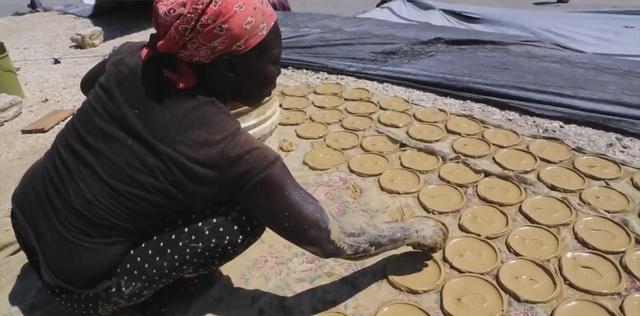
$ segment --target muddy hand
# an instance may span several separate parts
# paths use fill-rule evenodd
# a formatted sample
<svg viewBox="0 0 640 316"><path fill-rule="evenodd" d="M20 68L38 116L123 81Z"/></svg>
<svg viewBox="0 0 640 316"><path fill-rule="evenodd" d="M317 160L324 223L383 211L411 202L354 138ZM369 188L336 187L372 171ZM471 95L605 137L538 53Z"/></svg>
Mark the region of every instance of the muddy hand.
<svg viewBox="0 0 640 316"><path fill-rule="evenodd" d="M435 220L425 217L417 217L408 221L407 224L416 231L416 241L409 245L415 249L432 253L441 250L444 246L448 237L448 232L447 227Z"/></svg>

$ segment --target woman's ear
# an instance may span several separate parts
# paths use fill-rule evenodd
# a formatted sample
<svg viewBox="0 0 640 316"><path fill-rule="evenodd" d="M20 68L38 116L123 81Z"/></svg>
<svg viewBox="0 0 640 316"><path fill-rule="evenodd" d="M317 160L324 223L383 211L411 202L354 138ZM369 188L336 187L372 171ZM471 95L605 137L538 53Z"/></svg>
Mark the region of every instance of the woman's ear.
<svg viewBox="0 0 640 316"><path fill-rule="evenodd" d="M232 56L227 55L220 57L219 61L222 68L224 78L228 83L233 84L237 82L239 75L239 71L238 60Z"/></svg>
<svg viewBox="0 0 640 316"><path fill-rule="evenodd" d="M221 81L227 83L227 82L231 83L236 76L237 78L237 74L236 66L232 64L232 60L224 55L213 62L207 64L203 66L204 72L204 76L206 77L206 81L208 81L220 83Z"/></svg>

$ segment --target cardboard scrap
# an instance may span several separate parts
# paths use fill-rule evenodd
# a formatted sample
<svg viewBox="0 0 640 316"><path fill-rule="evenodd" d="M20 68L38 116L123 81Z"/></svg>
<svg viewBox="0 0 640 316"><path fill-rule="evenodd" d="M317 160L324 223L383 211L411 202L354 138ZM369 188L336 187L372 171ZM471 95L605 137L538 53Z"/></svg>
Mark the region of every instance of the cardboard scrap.
<svg viewBox="0 0 640 316"><path fill-rule="evenodd" d="M70 116L75 113L75 109L60 109L58 110L54 110L32 123L23 128L21 131L23 134L44 133L48 131L55 126L66 119Z"/></svg>

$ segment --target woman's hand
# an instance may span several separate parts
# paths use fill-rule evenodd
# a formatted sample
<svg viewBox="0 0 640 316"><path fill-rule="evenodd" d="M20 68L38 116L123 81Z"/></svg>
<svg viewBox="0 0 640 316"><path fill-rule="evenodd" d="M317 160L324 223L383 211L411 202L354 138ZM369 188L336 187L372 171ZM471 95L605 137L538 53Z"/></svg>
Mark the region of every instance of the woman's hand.
<svg viewBox="0 0 640 316"><path fill-rule="evenodd" d="M448 237L448 230L445 225L433 219L426 217L420 216L412 219L407 222L408 225L417 232L416 242L410 244L411 247L415 249L432 253L441 250L444 246Z"/></svg>
<svg viewBox="0 0 640 316"><path fill-rule="evenodd" d="M324 210L315 198L308 193L297 183L283 163L279 161L264 175L250 187L243 192L243 199L248 207L258 219L277 234L304 249L320 257L327 258L340 258L350 260L362 260L393 249L408 245L423 251L434 252L442 249L447 238L447 229L436 220L425 217L417 217L405 222L374 223L367 220L354 221L336 217Z"/></svg>

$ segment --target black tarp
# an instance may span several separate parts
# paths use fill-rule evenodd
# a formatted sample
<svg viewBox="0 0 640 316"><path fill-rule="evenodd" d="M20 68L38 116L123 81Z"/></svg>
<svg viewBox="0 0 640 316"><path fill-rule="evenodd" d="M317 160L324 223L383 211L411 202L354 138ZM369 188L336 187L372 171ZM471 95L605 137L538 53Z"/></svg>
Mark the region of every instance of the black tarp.
<svg viewBox="0 0 640 316"><path fill-rule="evenodd" d="M511 35L432 25L427 23L404 24L359 17L343 17L306 13L280 13L280 23L283 35L283 65L349 75L398 84L453 97L472 100L546 117L614 130L635 137L640 137L640 61L608 57L574 51L549 42L540 41L528 36Z"/></svg>

